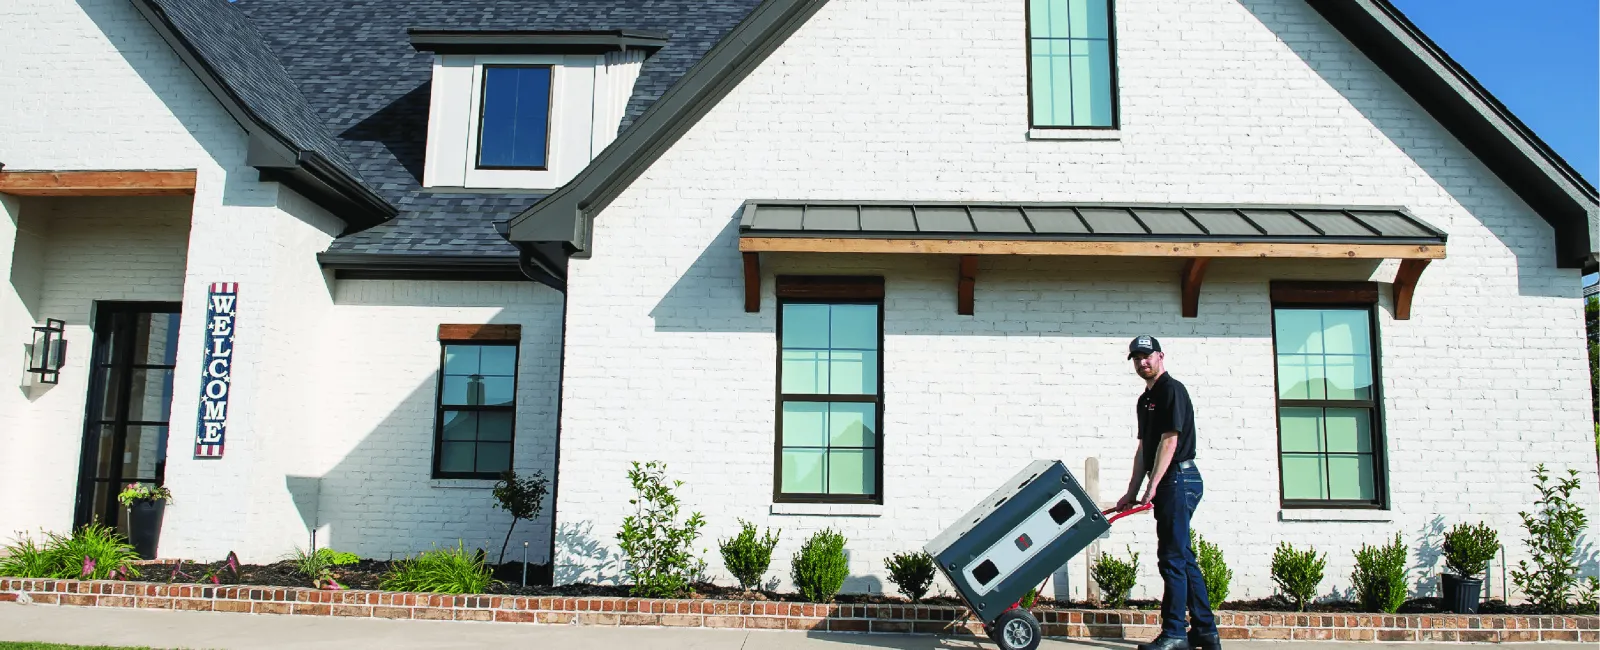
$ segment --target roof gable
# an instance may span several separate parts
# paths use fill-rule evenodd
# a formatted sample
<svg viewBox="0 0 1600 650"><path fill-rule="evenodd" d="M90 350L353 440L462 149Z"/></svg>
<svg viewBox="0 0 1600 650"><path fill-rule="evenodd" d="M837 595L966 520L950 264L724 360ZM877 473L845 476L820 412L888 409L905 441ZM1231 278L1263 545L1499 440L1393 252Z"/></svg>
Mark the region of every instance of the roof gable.
<svg viewBox="0 0 1600 650"><path fill-rule="evenodd" d="M1408 22L1385 0L1306 0L1316 10L1464 144L1555 229L1558 267L1594 269L1594 250L1600 240L1600 203L1595 190L1476 82ZM800 27L827 0L767 0L679 83L668 95L573 181L507 222L507 237L531 254L543 254L552 273L563 274L566 256L586 256L592 248L592 219L767 55Z"/></svg>

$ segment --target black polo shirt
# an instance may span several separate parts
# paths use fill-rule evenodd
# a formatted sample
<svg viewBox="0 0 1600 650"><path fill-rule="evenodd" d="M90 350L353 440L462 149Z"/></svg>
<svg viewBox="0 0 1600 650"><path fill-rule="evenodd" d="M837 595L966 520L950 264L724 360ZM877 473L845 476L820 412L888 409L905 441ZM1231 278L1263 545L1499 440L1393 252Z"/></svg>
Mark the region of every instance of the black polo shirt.
<svg viewBox="0 0 1600 650"><path fill-rule="evenodd" d="M1193 460L1195 456L1195 439L1194 412L1186 387L1168 373L1163 372L1154 385L1142 393L1137 404L1138 437L1143 444L1144 467L1147 473L1153 472L1157 456L1157 450L1162 434L1173 431L1178 431L1177 442L1167 473L1170 474L1177 463L1187 460Z"/></svg>

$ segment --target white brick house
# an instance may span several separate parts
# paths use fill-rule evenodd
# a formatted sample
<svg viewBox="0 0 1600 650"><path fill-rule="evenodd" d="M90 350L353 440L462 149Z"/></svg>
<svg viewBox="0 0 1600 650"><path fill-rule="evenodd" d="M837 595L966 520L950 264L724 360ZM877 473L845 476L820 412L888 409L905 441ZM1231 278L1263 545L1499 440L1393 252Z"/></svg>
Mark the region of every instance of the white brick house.
<svg viewBox="0 0 1600 650"><path fill-rule="evenodd" d="M4 531L63 528L114 510L92 487L136 478L163 481L177 493L162 534L162 556L267 561L316 541L380 559L462 540L494 551L508 524L485 490L503 463L554 478L549 506L517 535L561 582L620 580L616 533L629 509L628 462L664 460L687 506L709 517L701 546L714 578L729 581L714 548L745 520L784 530L770 577L788 589L788 558L810 532L832 526L850 539L852 591L890 591L883 558L920 547L999 481L1036 457L1100 466L1096 491L1109 504L1125 485L1135 442L1132 405L1142 387L1124 360L1128 338L1153 333L1195 398L1205 496L1194 526L1229 557L1238 599L1270 595L1270 547L1282 540L1328 552L1327 593L1344 592L1355 548L1402 533L1414 551L1417 590L1433 590L1440 531L1460 521L1488 521L1522 558L1517 512L1533 503L1532 466L1579 470L1584 508L1598 514L1579 274L1594 269L1600 225L1595 191L1382 0L982 0L733 0L668 3L643 16L618 3L548 2L544 14L484 3L451 11L420 1L384 9L312 0L39 0L0 9L0 38L29 45L0 52L0 139L0 259L13 281L0 287L0 336L23 343L46 318L65 319L69 349L59 383L0 395L1 488L34 497L0 512ZM218 281L241 286L225 450L220 459L192 452L201 411L208 288ZM117 308L179 330L152 348L154 369L95 355ZM106 391L90 368L102 359L108 375L171 383L140 397L162 419L92 413ZM458 436L449 345L459 345L484 382L473 436ZM1103 551L1155 555L1149 518L1119 521ZM1057 597L1085 596L1081 558L1054 580ZM533 114L498 107L525 92L548 100ZM1148 559L1135 596L1159 596L1160 582ZM21 52L63 52L54 67Z"/></svg>

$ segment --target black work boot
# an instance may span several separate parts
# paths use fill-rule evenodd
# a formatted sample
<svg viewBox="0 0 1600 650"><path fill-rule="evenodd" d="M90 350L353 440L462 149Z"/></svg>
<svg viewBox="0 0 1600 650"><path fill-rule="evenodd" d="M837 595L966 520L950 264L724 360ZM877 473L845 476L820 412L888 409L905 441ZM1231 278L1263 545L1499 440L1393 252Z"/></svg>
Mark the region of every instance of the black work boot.
<svg viewBox="0 0 1600 650"><path fill-rule="evenodd" d="M1173 637L1162 635L1153 640L1152 642L1138 645L1138 650L1190 650L1190 645L1185 638Z"/></svg>
<svg viewBox="0 0 1600 650"><path fill-rule="evenodd" d="M1192 631L1188 633L1188 642L1192 650L1221 650L1222 646L1219 633L1215 632L1207 634L1196 633Z"/></svg>

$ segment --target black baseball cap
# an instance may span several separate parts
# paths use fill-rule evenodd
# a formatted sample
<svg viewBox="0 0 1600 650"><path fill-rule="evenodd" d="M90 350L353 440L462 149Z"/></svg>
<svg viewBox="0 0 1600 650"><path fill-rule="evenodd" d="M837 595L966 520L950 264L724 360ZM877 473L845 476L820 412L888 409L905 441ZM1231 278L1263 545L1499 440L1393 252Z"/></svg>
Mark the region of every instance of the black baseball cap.
<svg viewBox="0 0 1600 650"><path fill-rule="evenodd" d="M1157 339L1148 335L1140 335L1132 340L1129 345L1129 353L1127 358L1131 359L1137 354L1147 354L1161 351L1161 347Z"/></svg>

